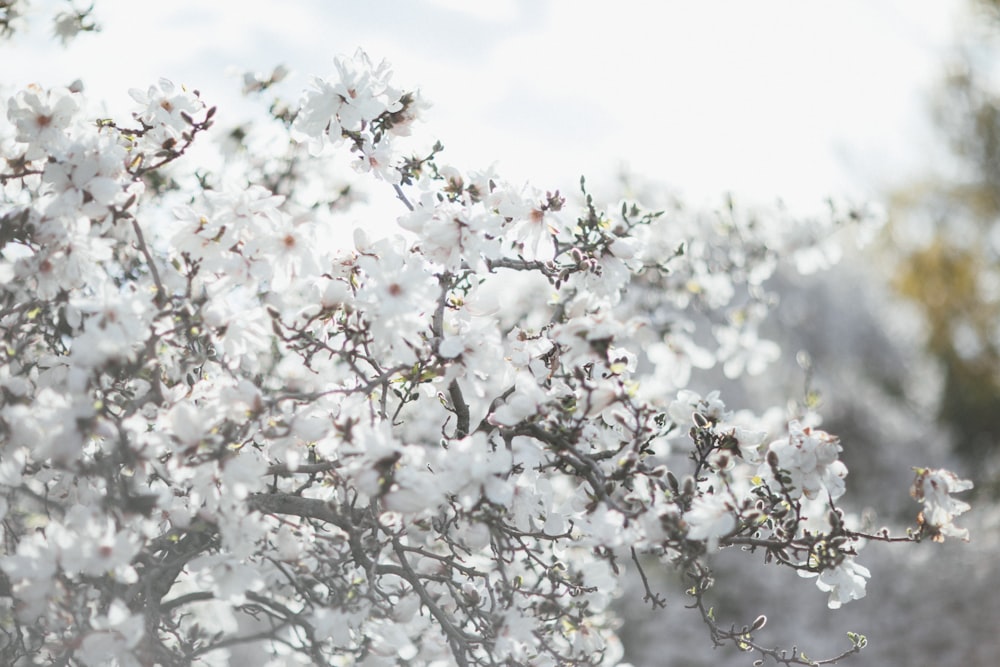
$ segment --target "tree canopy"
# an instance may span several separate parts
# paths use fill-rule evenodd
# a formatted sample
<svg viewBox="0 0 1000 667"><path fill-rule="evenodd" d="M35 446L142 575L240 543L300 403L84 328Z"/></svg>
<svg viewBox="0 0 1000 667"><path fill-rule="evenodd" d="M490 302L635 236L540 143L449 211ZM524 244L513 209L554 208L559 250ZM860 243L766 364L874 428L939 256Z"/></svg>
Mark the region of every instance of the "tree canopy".
<svg viewBox="0 0 1000 667"><path fill-rule="evenodd" d="M879 527L843 507L847 473L839 438L823 430L809 399L759 415L728 406L719 391L695 392L691 373L716 366L727 379L764 373L781 351L761 330L777 303L767 281L782 263L806 274L825 269L883 222L878 208L833 201L821 217L796 218L779 208L750 210L729 199L708 210L595 202L582 178L578 196L507 182L498 173L448 164L442 144L416 154L410 141L428 107L419 91L394 83L390 66L361 51L337 58L332 76L318 77L296 102L273 101L266 122L217 131L218 108L192 88L165 79L130 92L135 109L128 118L103 117L78 88L32 86L11 96L0 132L0 323L6 347L0 374L1 655L8 664L215 665L249 654L261 664L384 665L618 664L624 659L613 604L625 570L639 573L651 609L666 603L646 571L666 564L679 574L711 640L783 664L822 665L796 648L775 648L757 641L766 617L723 623L705 597L713 584L712 555L725 548L812 579L833 610L865 595L869 572L859 552L868 541L911 543L970 537L954 520L970 506L953 497L972 483L923 462L913 470L914 524L903 533ZM368 220L341 246L327 232L355 202L355 181L396 204L395 229ZM282 68L244 79L246 94L259 97L285 76ZM225 159L204 167L191 150L214 136ZM58 20L59 36L94 28L84 11ZM864 648L866 637L853 632L835 661ZM8 27L20 3L3 3Z"/></svg>

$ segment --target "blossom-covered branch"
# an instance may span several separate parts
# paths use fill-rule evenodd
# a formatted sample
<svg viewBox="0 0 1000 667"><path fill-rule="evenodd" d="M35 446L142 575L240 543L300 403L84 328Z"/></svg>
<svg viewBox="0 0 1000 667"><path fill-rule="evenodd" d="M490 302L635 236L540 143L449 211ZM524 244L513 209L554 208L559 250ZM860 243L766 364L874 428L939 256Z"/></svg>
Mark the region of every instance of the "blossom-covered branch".
<svg viewBox="0 0 1000 667"><path fill-rule="evenodd" d="M582 665L619 663L623 654L612 609L624 567L639 569L650 604L664 604L643 570L652 558L685 575L713 638L788 664L816 664L755 642L760 623L724 629L704 605L715 550L736 546L816 580L832 609L864 595L869 571L856 560L865 540L910 541L968 536L952 522L969 507L949 495L972 486L946 471L920 467L912 493L925 507L907 538L864 532L838 503L847 490L839 440L818 428L816 414L789 414L779 423L727 408L717 391L703 396L688 388L694 371L719 366L728 378L764 372L780 351L759 328L775 305L765 283L781 260L811 271L835 259L840 229L878 223L867 208L834 205L823 220L747 211L728 200L712 211L650 210L625 202L606 214L581 183L580 201L444 163L440 143L421 153L405 144L426 107L419 93L394 87L389 66L360 53L337 59L335 77L317 78L298 104L275 103L268 131L295 140L275 152L234 152L224 177L191 164L188 149L213 129L216 113L196 91L165 81L131 95L138 106L130 120L95 119L81 94L33 87L12 97L0 134L3 233L0 237L0 325L7 343L0 374L0 515L2 522L0 656L10 664L224 664L245 644L280 660L332 664ZM357 229L352 246L334 246L326 233L354 186L324 180L339 155L400 210L391 234ZM278 74L246 80L251 95L279 81ZM252 127L224 136L253 143Z"/></svg>

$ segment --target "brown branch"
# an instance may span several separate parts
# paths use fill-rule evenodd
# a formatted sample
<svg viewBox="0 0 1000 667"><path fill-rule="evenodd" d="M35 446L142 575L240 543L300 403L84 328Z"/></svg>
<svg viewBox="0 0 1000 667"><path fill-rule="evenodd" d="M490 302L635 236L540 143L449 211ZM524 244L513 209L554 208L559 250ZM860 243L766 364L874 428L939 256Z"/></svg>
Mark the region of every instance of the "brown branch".
<svg viewBox="0 0 1000 667"><path fill-rule="evenodd" d="M454 436L457 439L465 438L469 433L470 427L470 410L468 405L465 401L457 380L452 380L448 389L449 393L457 419L456 430Z"/></svg>
<svg viewBox="0 0 1000 667"><path fill-rule="evenodd" d="M659 594L652 592L644 569L638 558L638 556L634 546L630 548L632 560L635 564L643 585L645 592L643 601L652 603L653 608L663 608L667 605L665 601Z"/></svg>
<svg viewBox="0 0 1000 667"><path fill-rule="evenodd" d="M166 292L164 288L152 255L144 238L143 233L137 219L132 217L132 225L136 235L138 247L146 259L155 285L157 289L155 300L157 306L162 307L166 301Z"/></svg>
<svg viewBox="0 0 1000 667"><path fill-rule="evenodd" d="M330 471L342 467L342 463L338 461L327 461L323 462L308 464L302 464L292 467L287 463L276 464L269 466L266 473L267 477L276 475L281 476L299 474L312 474Z"/></svg>
<svg viewBox="0 0 1000 667"><path fill-rule="evenodd" d="M260 493L251 495L248 499L248 504L250 508L264 513L289 515L320 520L336 526L349 533L357 530L358 526L352 519L339 511L330 503L323 500L306 498L280 493L266 494Z"/></svg>

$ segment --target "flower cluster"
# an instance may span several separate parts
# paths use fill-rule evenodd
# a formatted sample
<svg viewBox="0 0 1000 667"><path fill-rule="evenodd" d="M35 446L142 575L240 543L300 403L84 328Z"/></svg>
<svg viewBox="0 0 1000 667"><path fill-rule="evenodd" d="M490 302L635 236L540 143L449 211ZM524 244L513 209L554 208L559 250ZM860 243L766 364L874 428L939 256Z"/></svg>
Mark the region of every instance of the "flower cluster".
<svg viewBox="0 0 1000 667"><path fill-rule="evenodd" d="M362 171L369 171L386 180L398 182L403 178L391 140L395 137L408 136L412 125L426 106L418 92L405 92L390 86L391 69L385 61L375 67L367 54L359 49L352 58L338 57L335 62L337 75L334 79L315 78L313 89L305 94L292 126L292 135L298 139L309 142L311 152L318 153L328 144L336 146L348 140L359 157L354 166Z"/></svg>
<svg viewBox="0 0 1000 667"><path fill-rule="evenodd" d="M464 171L432 155L406 158L394 139L406 135L424 107L418 95L389 86L390 70L361 53L336 61L337 77L318 80L292 113L275 112L275 130L309 143L317 155L235 156L226 169L244 169L240 188L186 165L188 147L213 125L214 111L195 93L165 80L132 96L138 106L127 123L93 117L79 92L33 88L15 95L1 129L0 325L7 349L0 370L0 591L3 664L229 664L244 644L267 653L272 664L616 665L623 655L611 606L626 562L641 570L656 559L679 569L713 636L773 657L779 654L717 624L703 597L713 581L707 559L716 549L737 546L816 579L832 607L862 596L869 571L853 560L864 540L885 538L856 531L835 502L846 493L839 441L793 414L770 420L728 410L717 390L702 396L687 387L694 371L719 365L728 377L763 372L779 351L757 334L773 303L762 286L778 261L830 256L828 226L795 225L791 240L730 204L711 214L648 211L630 203L608 215L582 190L578 207L560 193L509 184L493 172ZM399 233L383 238L360 230L346 247L325 242L324 196L295 191L296 174L321 170L337 149L345 151L399 207ZM968 507L948 495L971 486L945 471L920 470L912 494L924 504L920 535L967 537L951 521Z"/></svg>
<svg viewBox="0 0 1000 667"><path fill-rule="evenodd" d="M971 509L969 504L954 498L949 495L972 489L972 481L959 479L955 474L947 470L938 470L922 468L916 468L916 477L911 488L911 496L923 504L923 509L918 516L918 523L923 531L928 531L934 541L944 541L945 537L954 537L969 541L969 532L954 525L955 517Z"/></svg>
<svg viewBox="0 0 1000 667"><path fill-rule="evenodd" d="M844 495L847 470L838 457L842 448L837 438L823 431L803 426L797 421L789 423L789 437L774 441L768 447L767 463L761 467L760 475L773 483L781 474L785 476L781 483L788 486L792 497L816 498L823 491L833 501Z"/></svg>

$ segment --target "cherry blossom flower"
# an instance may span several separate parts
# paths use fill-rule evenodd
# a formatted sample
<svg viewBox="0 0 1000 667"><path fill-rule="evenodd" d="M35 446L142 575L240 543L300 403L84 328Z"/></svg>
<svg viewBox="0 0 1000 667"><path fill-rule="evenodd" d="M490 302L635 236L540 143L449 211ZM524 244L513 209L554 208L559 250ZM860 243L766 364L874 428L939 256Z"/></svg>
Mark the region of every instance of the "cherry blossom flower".
<svg viewBox="0 0 1000 667"><path fill-rule="evenodd" d="M65 216L78 217L81 213L99 222L111 215L111 207L124 204L130 197L138 196L143 190L142 184L136 184L126 170L127 154L125 148L108 138L93 138L89 141L68 143L59 162L51 162L45 165L42 180L51 187L53 198L46 208L46 215L61 217Z"/></svg>
<svg viewBox="0 0 1000 667"><path fill-rule="evenodd" d="M688 386L693 368L706 369L713 367L716 361L715 356L708 350L694 343L692 339L683 332L669 332L662 341L649 345L646 349L646 353L650 360L656 367L656 375L663 378L666 385L671 389L675 390Z"/></svg>
<svg viewBox="0 0 1000 667"><path fill-rule="evenodd" d="M803 577L817 577L817 586L821 591L829 592L828 605L829 609L837 609L847 602L865 597L867 580L871 575L869 569L856 563L852 558L846 558L836 567L819 572L804 570L798 570L799 575Z"/></svg>
<svg viewBox="0 0 1000 667"><path fill-rule="evenodd" d="M741 329L725 326L715 328L714 333L720 345L718 356L723 366L723 371L727 377L732 378L739 377L745 372L750 375L760 375L770 363L774 362L780 355L780 349L777 344L772 341L760 339L753 328L745 327Z"/></svg>
<svg viewBox="0 0 1000 667"><path fill-rule="evenodd" d="M830 595L826 605L832 609L839 609L841 605L852 600L859 600L865 596L868 580L871 576L871 572L865 567L856 563L851 559L846 559L833 569L825 570L819 574L816 580L816 587L823 591L829 591ZM816 573L799 570L799 576L817 576Z"/></svg>
<svg viewBox="0 0 1000 667"><path fill-rule="evenodd" d="M58 570L57 553L50 545L43 532L34 532L22 539L16 548L16 552L0 558L0 566L15 588L13 592L21 603L18 613L20 617L28 621L36 619L44 611L50 600L59 594L55 577Z"/></svg>
<svg viewBox="0 0 1000 667"><path fill-rule="evenodd" d="M698 496L692 501L691 508L683 514L683 518L688 527L687 535L689 539L706 541L710 549L714 549L718 546L719 540L729 534L736 527L736 519L730 501L721 494L707 494Z"/></svg>
<svg viewBox="0 0 1000 667"><path fill-rule="evenodd" d="M365 273L367 280L357 296L359 302L369 307L374 323L390 323L409 318L432 309L437 290L432 276L425 266L416 258L409 258L389 242L378 242L371 253L363 255L358 259L358 265Z"/></svg>
<svg viewBox="0 0 1000 667"><path fill-rule="evenodd" d="M808 498L816 498L821 491L825 491L831 499L836 499L844 494L847 469L838 457L842 448L838 439L823 431L802 426L798 421L793 421L788 424L789 437L772 442L768 447L768 453L776 456L777 467L788 472L791 476L791 490L793 497L804 496ZM765 462L757 473L771 484L776 484L771 466Z"/></svg>
<svg viewBox="0 0 1000 667"><path fill-rule="evenodd" d="M293 136L303 141L309 141L310 151L317 155L327 142L337 145L343 141L345 134L365 132L372 122L384 114L403 112L396 120L398 127L396 133L405 134L423 105L411 96L404 110L403 93L387 85L392 73L388 64L384 62L375 67L365 52L359 49L352 58L338 57L335 61L337 76L333 80L314 78L314 88L305 94L293 126ZM370 154L378 148L373 140L368 150ZM387 166L391 161L385 157L380 157Z"/></svg>
<svg viewBox="0 0 1000 667"><path fill-rule="evenodd" d="M760 462L762 455L760 448L767 436L767 431L753 429L737 425L732 429L732 435L736 440L739 452L744 461L750 464L756 464Z"/></svg>
<svg viewBox="0 0 1000 667"><path fill-rule="evenodd" d="M139 139L139 145L153 153L162 149L170 149L182 139L181 134L191 129L191 120L204 109L204 105L197 96L167 79L163 78L156 84L148 87L145 91L136 88L130 89L129 94L140 107L133 114L134 118L142 123L145 132Z"/></svg>
<svg viewBox="0 0 1000 667"><path fill-rule="evenodd" d="M974 488L971 481L961 479L950 471L942 469L915 468L916 477L911 488L911 496L922 503L924 507L918 520L921 525L930 529L934 541L943 541L947 536L969 541L969 531L953 525L955 518L971 509L969 504L951 497L952 493L957 493Z"/></svg>
<svg viewBox="0 0 1000 667"><path fill-rule="evenodd" d="M0 408L0 414L8 428L8 446L29 448L33 460L40 461L51 459L61 462L75 461L83 452L84 435L77 426L93 416L93 407L79 397L75 398L46 386L37 392L32 403L6 405Z"/></svg>
<svg viewBox="0 0 1000 667"><path fill-rule="evenodd" d="M250 564L241 562L225 554L205 554L191 561L188 568L202 583L203 587L212 590L217 597L235 604L242 604L246 597L246 593L259 591L264 588L265 582L258 570Z"/></svg>
<svg viewBox="0 0 1000 667"><path fill-rule="evenodd" d="M49 153L61 154L70 141L67 131L79 109L77 98L65 88L53 88L47 92L36 86L31 86L10 99L8 103L8 118L17 130L15 140L30 145L24 157L28 160L35 160Z"/></svg>
<svg viewBox="0 0 1000 667"><path fill-rule="evenodd" d="M110 360L123 360L132 357L136 348L143 343L150 334L149 324L152 307L152 295L131 289L121 290L108 283L95 287L97 293L91 297L75 300L73 305L84 315L83 330L74 343L71 354L72 360L84 367L96 367Z"/></svg>
<svg viewBox="0 0 1000 667"><path fill-rule="evenodd" d="M376 143L371 139L366 137L362 144L358 158L353 163L354 168L361 173L370 173L390 183L399 184L402 180L402 174L399 170L399 166L396 162L394 148L387 140Z"/></svg>
<svg viewBox="0 0 1000 667"><path fill-rule="evenodd" d="M84 664L95 666L108 664L110 660L122 667L137 667L143 663L132 653L144 636L144 621L141 615L131 613L122 600L113 600L106 615L95 617L92 622L92 631L85 636L76 655Z"/></svg>
<svg viewBox="0 0 1000 667"><path fill-rule="evenodd" d="M677 393L676 399L669 404L668 415L673 422L684 430L694 424L693 413L698 412L710 420L717 422L725 420L729 414L726 410L725 405L720 397L720 392L716 390L709 393L704 398L695 391L684 389Z"/></svg>

